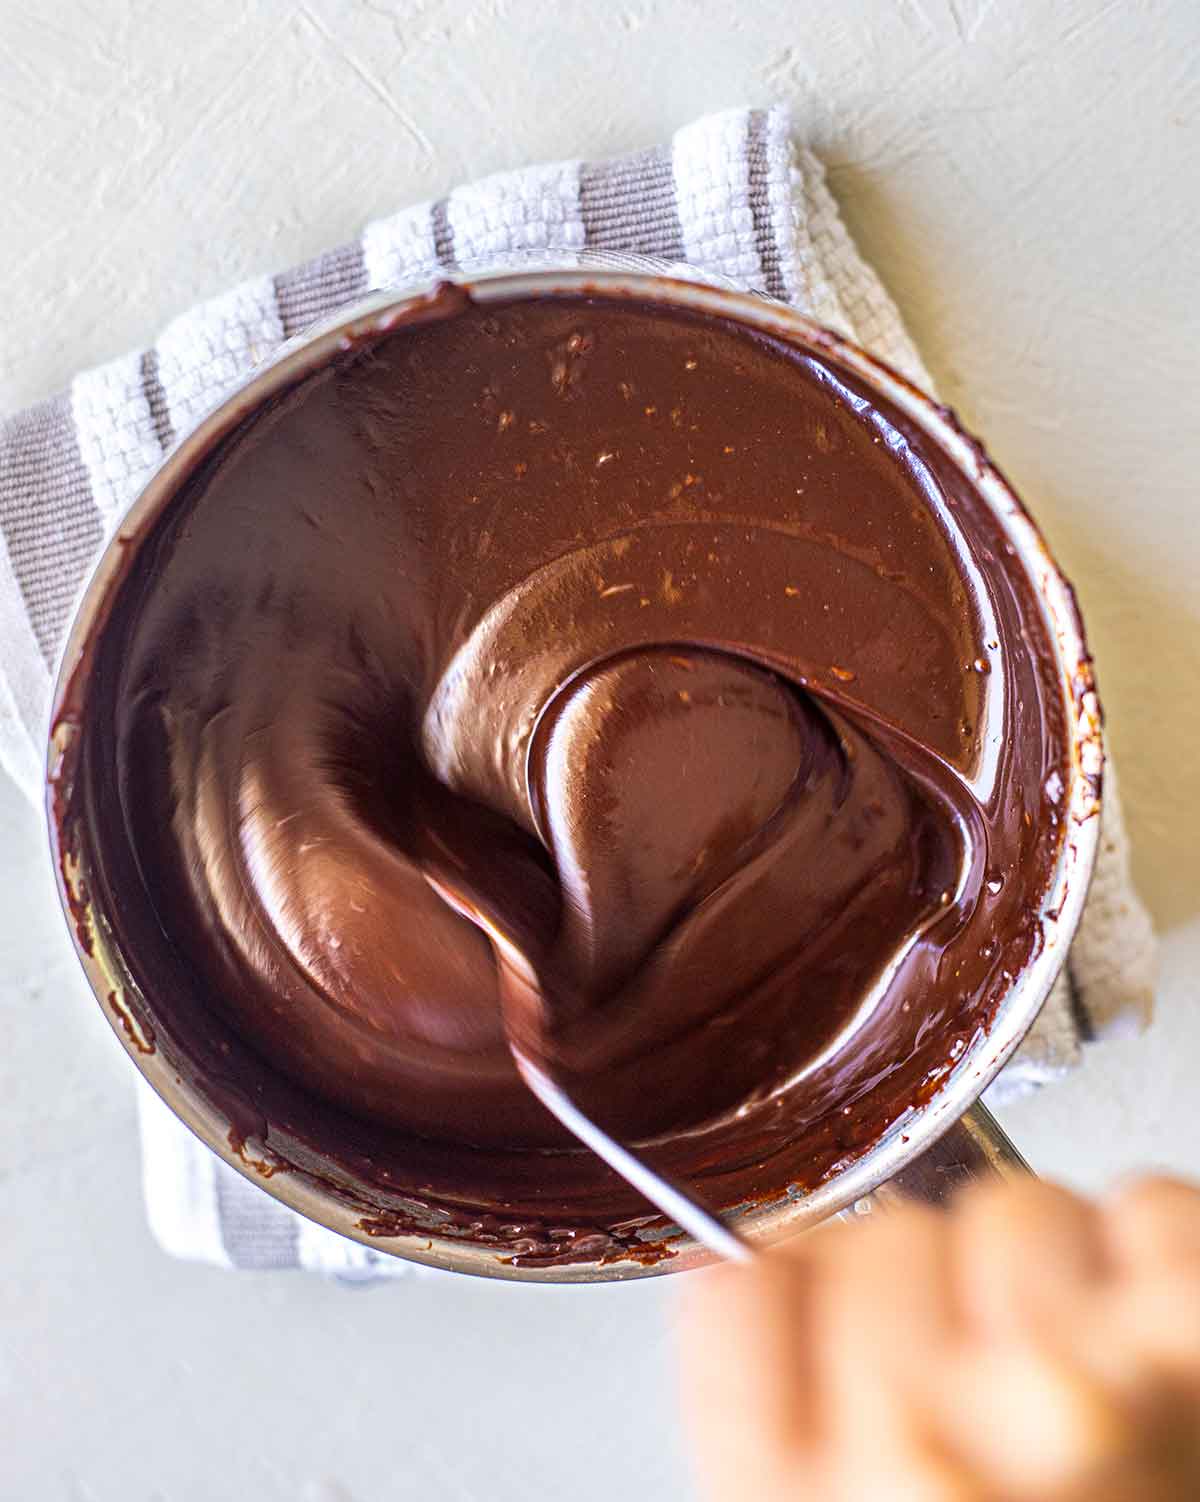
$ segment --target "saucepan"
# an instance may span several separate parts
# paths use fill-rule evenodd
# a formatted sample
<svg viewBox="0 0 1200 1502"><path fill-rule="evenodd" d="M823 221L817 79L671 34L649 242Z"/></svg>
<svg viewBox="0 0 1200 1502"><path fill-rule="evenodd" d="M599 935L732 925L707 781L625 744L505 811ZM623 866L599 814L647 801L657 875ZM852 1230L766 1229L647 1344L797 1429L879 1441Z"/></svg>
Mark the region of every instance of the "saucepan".
<svg viewBox="0 0 1200 1502"><path fill-rule="evenodd" d="M1040 941L1001 999L989 1028L967 1045L936 1092L813 1188L779 1184L777 1195L731 1212L741 1231L753 1240L773 1241L839 1213L879 1204L898 1190L937 1200L967 1177L1021 1169L1021 1157L978 1100L1034 1021L1063 963L1082 910L1098 840L1103 754L1100 710L1076 599L1037 527L1009 485L949 413L892 369L835 333L771 299L640 261L600 266L575 259L571 264L528 264L455 274L482 304L562 291L648 301L711 313L790 342L855 376L897 407L961 470L995 516L1036 591L1055 651L1069 743L1066 833L1038 915ZM460 1227L389 1225L390 1197L343 1165L335 1172L247 1129L220 1092L201 1087L188 1064L188 1042L173 1024L171 996L145 994L115 935L101 884L92 880L98 854L83 840L61 841L58 812L74 790L91 660L120 582L125 557L224 439L265 404L329 362L346 343L387 329L429 285L379 292L288 343L175 445L154 474L99 561L80 598L60 661L49 746L49 821L60 895L86 975L118 1038L147 1082L208 1147L278 1200L334 1231L403 1258L451 1270L522 1280L588 1282L636 1277L700 1266L709 1255L681 1233L662 1232L673 1254L657 1259L598 1257L550 1267L521 1265Z"/></svg>

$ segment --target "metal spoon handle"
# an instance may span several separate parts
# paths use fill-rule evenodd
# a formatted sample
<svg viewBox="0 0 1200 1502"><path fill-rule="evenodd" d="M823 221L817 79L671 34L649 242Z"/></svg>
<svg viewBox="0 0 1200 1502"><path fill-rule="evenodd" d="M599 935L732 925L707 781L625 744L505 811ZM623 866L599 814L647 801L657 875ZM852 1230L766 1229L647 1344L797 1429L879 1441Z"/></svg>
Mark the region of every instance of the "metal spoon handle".
<svg viewBox="0 0 1200 1502"><path fill-rule="evenodd" d="M562 1125L692 1237L722 1259L748 1263L756 1254L750 1244L689 1192L653 1168L602 1129L576 1106L560 1086L523 1052L509 1042L514 1060L529 1089Z"/></svg>

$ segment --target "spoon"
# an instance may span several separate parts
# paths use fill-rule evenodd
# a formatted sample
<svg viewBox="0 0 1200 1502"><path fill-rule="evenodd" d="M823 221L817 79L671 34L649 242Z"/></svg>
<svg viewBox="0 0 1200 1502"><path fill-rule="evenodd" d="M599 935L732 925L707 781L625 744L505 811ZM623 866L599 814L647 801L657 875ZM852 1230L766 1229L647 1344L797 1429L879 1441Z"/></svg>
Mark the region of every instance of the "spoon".
<svg viewBox="0 0 1200 1502"><path fill-rule="evenodd" d="M455 859L452 864L439 852L427 852L421 864L426 880L449 906L475 924L489 939L498 963L502 1017L507 1045L524 1083L541 1104L574 1136L701 1245L725 1260L747 1262L756 1255L749 1243L686 1188L658 1170L611 1135L582 1110L545 1062L545 997L534 966L489 897L475 889L465 869Z"/></svg>

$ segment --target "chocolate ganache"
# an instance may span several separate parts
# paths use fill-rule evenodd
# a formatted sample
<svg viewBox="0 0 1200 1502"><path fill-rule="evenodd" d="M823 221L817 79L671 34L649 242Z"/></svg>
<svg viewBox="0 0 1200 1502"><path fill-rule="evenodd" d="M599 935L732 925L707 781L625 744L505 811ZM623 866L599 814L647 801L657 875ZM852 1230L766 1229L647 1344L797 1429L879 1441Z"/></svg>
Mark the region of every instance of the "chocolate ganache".
<svg viewBox="0 0 1200 1502"><path fill-rule="evenodd" d="M722 1206L817 1182L932 1092L979 1030L1038 943L1037 909L1059 850L1067 752L1061 687L1038 601L1009 543L968 478L910 420L829 359L711 314L602 295L552 295L485 306L446 286L389 331L360 340L241 425L134 546L85 685L83 751L61 811L63 848L86 842L133 980L181 1040L181 1063L285 1158L289 1142L532 1259L618 1248L645 1203L567 1138L519 1082L505 1046L490 944L423 876L423 852L452 852L512 913L549 988L555 1035L581 1104Z"/></svg>

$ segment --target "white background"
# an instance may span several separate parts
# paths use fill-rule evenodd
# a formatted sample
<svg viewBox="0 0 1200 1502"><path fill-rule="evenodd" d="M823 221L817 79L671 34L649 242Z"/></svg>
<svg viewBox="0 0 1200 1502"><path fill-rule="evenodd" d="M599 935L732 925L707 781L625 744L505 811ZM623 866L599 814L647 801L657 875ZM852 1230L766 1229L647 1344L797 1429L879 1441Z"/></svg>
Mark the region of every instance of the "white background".
<svg viewBox="0 0 1200 1502"><path fill-rule="evenodd" d="M253 272L275 270L351 236L363 221L487 171L545 157L601 155L655 142L699 112L784 99L825 159L848 221L904 311L936 379L1025 493L1082 594L1128 806L1139 880L1165 938L1159 1022L1147 1040L1100 1047L1079 1076L1005 1114L1036 1167L1085 1186L1150 1162L1200 1172L1200 798L1196 792L1200 710L1200 16L1193 0L780 0L407 0L251 0L0 0L0 410L56 391L75 369L147 343L169 315ZM63 1502L364 1502L369 1498L518 1499L532 1492L596 1501L627 1485L664 1500L689 1497L672 1410L667 1282L594 1290L540 1290L454 1280L353 1291L298 1276L224 1273L169 1262L150 1242L141 1214L130 1069L80 979L53 902L37 819L3 787L0 821L0 1497Z"/></svg>

